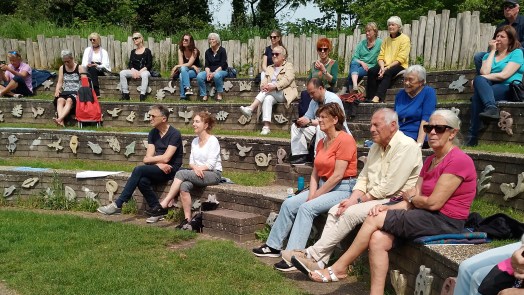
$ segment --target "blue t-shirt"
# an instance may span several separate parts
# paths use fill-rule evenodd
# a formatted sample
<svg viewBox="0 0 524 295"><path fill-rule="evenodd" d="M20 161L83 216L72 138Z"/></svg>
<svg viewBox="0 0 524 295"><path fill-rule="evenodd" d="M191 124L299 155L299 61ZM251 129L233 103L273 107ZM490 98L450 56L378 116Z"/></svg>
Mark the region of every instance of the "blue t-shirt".
<svg viewBox="0 0 524 295"><path fill-rule="evenodd" d="M399 129L406 135L412 138L416 141L417 139L420 126L422 120L429 122L430 115L435 111L437 102L436 93L432 87L428 86L424 86L423 88L415 97L411 98L403 88L396 96L394 108L398 115L399 123Z"/></svg>
<svg viewBox="0 0 524 295"><path fill-rule="evenodd" d="M497 62L495 57L493 60L492 66L491 73L498 73L502 72L506 65L510 62L514 62L521 65L517 71L514 74L504 81L500 82L502 84L508 85L515 80L522 81L524 70L524 55L521 49L517 48L509 53L506 57L501 60ZM483 61L487 59L490 53L486 53L483 58Z"/></svg>

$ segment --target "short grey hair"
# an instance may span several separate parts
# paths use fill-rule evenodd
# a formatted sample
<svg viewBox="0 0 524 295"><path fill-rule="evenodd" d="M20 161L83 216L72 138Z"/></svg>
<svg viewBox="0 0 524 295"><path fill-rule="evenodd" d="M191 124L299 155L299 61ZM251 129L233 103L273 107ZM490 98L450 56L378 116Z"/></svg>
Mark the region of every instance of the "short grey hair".
<svg viewBox="0 0 524 295"><path fill-rule="evenodd" d="M419 81L426 81L426 70L423 66L419 65L412 65L407 68L404 74L404 77L411 73L415 73L417 76Z"/></svg>
<svg viewBox="0 0 524 295"><path fill-rule="evenodd" d="M214 38L220 46L221 44L221 40L219 35L220 34L216 33L213 32L209 34L208 37L208 41L210 38Z"/></svg>
<svg viewBox="0 0 524 295"><path fill-rule="evenodd" d="M454 129L458 130L460 133L461 121L459 118L456 113L448 109L439 109L435 111L434 111L430 117L430 121L433 116L439 116L443 117L446 122L446 124ZM453 144L458 145L460 145L460 141L458 137L459 136L455 136L453 140Z"/></svg>
<svg viewBox="0 0 524 295"><path fill-rule="evenodd" d="M397 24L400 28L400 33L402 30L402 22L400 17L396 16L391 16L387 21L387 25L391 24L389 23Z"/></svg>
<svg viewBox="0 0 524 295"><path fill-rule="evenodd" d="M68 58L73 58L73 53L71 51L67 50L62 50L61 53L61 57L62 59L66 58L70 57Z"/></svg>
<svg viewBox="0 0 524 295"><path fill-rule="evenodd" d="M380 108L373 113L375 114L381 112L385 115L384 116L385 123L389 125L392 122L396 122L397 129L397 131L399 127L398 120L398 115L393 109L387 108Z"/></svg>

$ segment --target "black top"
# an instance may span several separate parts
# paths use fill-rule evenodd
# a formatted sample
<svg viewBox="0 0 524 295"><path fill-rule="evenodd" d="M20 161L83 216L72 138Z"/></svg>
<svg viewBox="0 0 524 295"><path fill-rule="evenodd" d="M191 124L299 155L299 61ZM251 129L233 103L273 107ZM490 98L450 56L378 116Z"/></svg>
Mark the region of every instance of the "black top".
<svg viewBox="0 0 524 295"><path fill-rule="evenodd" d="M510 25L516 30L517 36L517 38L521 43L524 42L524 16L522 15L518 15L515 21ZM505 25L509 25L509 21L505 20L496 27L498 28ZM524 46L522 44L520 45L524 47Z"/></svg>
<svg viewBox="0 0 524 295"><path fill-rule="evenodd" d="M226 71L228 67L226 49L221 46L220 46L216 54L214 54L213 50L210 48L206 50L205 55L205 67L210 69L212 73L213 72L219 67L223 68L221 69L225 71Z"/></svg>
<svg viewBox="0 0 524 295"><path fill-rule="evenodd" d="M138 70L138 71L144 67L146 67L148 71L150 71L152 67L153 56L149 48L145 48L144 52L141 54L136 54L136 48L131 51L130 59L128 64L128 68L130 69L134 69Z"/></svg>
<svg viewBox="0 0 524 295"><path fill-rule="evenodd" d="M167 164L173 167L172 171L176 172L182 165L183 151L181 135L180 131L170 125L169 128L164 137L160 137L160 133L158 129L155 128L150 131L148 135L148 144L153 144L155 147L155 156L164 154L169 146L176 146L176 151L172 157Z"/></svg>
<svg viewBox="0 0 524 295"><path fill-rule="evenodd" d="M267 56L267 66L273 65L272 54L272 50L271 46L267 46L265 49L265 51L264 55Z"/></svg>
<svg viewBox="0 0 524 295"><path fill-rule="evenodd" d="M201 68L200 53L197 48L194 49L197 51L197 54L193 63L193 65L199 68ZM183 62L184 64L189 62L189 59L185 57L184 52L182 52L183 58Z"/></svg>

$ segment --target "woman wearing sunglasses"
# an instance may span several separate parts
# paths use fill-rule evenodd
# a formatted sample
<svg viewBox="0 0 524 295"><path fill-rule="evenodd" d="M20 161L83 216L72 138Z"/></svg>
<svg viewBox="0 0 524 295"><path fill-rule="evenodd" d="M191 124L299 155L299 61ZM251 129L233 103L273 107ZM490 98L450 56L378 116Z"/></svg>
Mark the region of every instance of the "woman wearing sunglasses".
<svg viewBox="0 0 524 295"><path fill-rule="evenodd" d="M335 92L334 88L336 84L338 75L338 62L328 57L332 47L332 45L329 39L325 38L320 38L317 42L317 52L319 59L312 63L311 69L307 78L307 81L314 77L322 80L325 89L331 92ZM299 110L299 117L302 117L307 111L311 98L307 91L305 90L300 93Z"/></svg>
<svg viewBox="0 0 524 295"><path fill-rule="evenodd" d="M18 51L10 51L7 55L10 64L0 63L0 97L6 96L17 97L33 95L32 78L32 70L30 66L22 61L22 57Z"/></svg>
<svg viewBox="0 0 524 295"><path fill-rule="evenodd" d="M509 86L512 81L522 81L524 70L524 58L522 50L519 49L521 45L517 38L515 29L510 24L496 29L493 40L489 40L489 52L484 55L480 71L480 75L476 76L473 82L474 92L470 109L470 115L471 121L468 139L465 146L476 146L478 143L478 135L481 123L480 117L488 119L499 119L499 111L496 102L506 100L509 93Z"/></svg>
<svg viewBox="0 0 524 295"><path fill-rule="evenodd" d="M420 65L412 65L404 72L404 89L400 90L395 99L395 104L394 108L398 115L399 121L399 129L406 135L414 139L418 143L420 147L424 146L426 141L426 135L422 127L427 124L432 113L435 111L437 102L436 92L432 87L425 85L426 79L426 71L424 67Z"/></svg>
<svg viewBox="0 0 524 295"><path fill-rule="evenodd" d="M347 79L347 83L339 93L344 94L350 90L355 93L358 91L358 81L367 75L369 69L375 67L377 64L377 58L381 48L382 40L378 36L378 28L375 22L370 22L365 27L365 32L366 38L359 43L354 51L353 58L350 64L350 74Z"/></svg>
<svg viewBox="0 0 524 295"><path fill-rule="evenodd" d="M270 35L270 39L271 45L270 45L266 47L262 56L262 60L261 67L262 68L261 79L264 75L265 70L266 72L267 67L273 64L272 55L273 49L278 46L283 46L282 40L282 36L279 30L273 30Z"/></svg>
<svg viewBox="0 0 524 295"><path fill-rule="evenodd" d="M386 91L391 85L393 78L400 72L408 67L409 61L409 55L411 46L409 37L402 33L402 20L397 16L391 16L387 22L389 36L382 42L380 52L377 59L377 65L369 69L368 74L368 78L366 88L366 97L368 102L376 103L385 101Z"/></svg>
<svg viewBox="0 0 524 295"><path fill-rule="evenodd" d="M86 68L88 72L92 82L97 97L100 97L100 91L98 75L103 75L107 72L111 71L109 56L106 50L101 47L101 36L95 32L90 34L88 38L92 46L87 47L84 51L82 62L82 67Z"/></svg>
<svg viewBox="0 0 524 295"><path fill-rule="evenodd" d="M260 134L262 135L266 135L270 133L270 126L272 114L272 106L278 102L281 103L285 102L287 107L289 107L291 102L297 98L298 94L297 87L295 81L295 75L293 65L286 61L287 51L284 46L278 46L273 49L272 57L273 64L268 67L267 68L261 82L260 91L251 105L248 107L241 106L240 109L243 115L247 117L251 117L253 111L260 105L262 105L262 118L264 125Z"/></svg>
<svg viewBox="0 0 524 295"><path fill-rule="evenodd" d="M145 47L144 46L144 42L142 34L135 32L132 37L134 44L137 47L131 51L130 57L127 69L120 72L120 83L122 94L122 100L130 100L127 78L142 79L140 89L140 101L144 101L146 98L146 94L148 86L148 82L153 61L153 57L150 49Z"/></svg>
<svg viewBox="0 0 524 295"><path fill-rule="evenodd" d="M292 260L294 265L309 276L311 280L318 282L328 282L337 281L346 277L349 265L361 254L369 249L369 260L371 272L371 287L370 294L384 294L384 290L389 263L388 252L392 247L395 239L411 240L423 236L453 233L461 233L469 213L470 207L476 192L476 170L472 159L459 149L457 137L460 127L460 121L456 114L449 110L437 110L431 116L428 124L424 126L424 130L428 135L428 142L434 153L425 160L416 187L403 192L403 200L393 205L377 205L370 212L349 249L329 268L311 272L303 267L299 268L301 258L293 256Z"/></svg>
<svg viewBox="0 0 524 295"><path fill-rule="evenodd" d="M185 100L187 95L194 95L190 86L190 79L195 78L200 71L201 66L200 55L200 51L196 48L194 38L189 34L185 34L182 38L179 43L178 60L178 64L174 66L171 72L170 78L174 81L176 78L180 78L180 99Z"/></svg>

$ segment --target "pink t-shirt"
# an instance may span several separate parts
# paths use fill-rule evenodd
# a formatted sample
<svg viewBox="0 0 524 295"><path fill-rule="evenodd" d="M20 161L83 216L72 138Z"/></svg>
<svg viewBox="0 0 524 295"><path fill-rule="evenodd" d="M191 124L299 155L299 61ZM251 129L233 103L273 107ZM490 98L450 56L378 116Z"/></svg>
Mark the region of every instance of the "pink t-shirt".
<svg viewBox="0 0 524 295"><path fill-rule="evenodd" d="M420 175L423 179L421 191L423 196L430 196L440 176L445 173L455 175L463 179L462 183L458 187L453 193L440 210L441 213L451 218L461 220L467 219L471 205L476 194L476 182L477 176L474 164L472 159L457 147L454 147L434 169L428 170L435 155L429 156L424 163Z"/></svg>
<svg viewBox="0 0 524 295"><path fill-rule="evenodd" d="M30 66L28 64L21 62L19 67L16 70L11 63L7 66L17 72L19 72L25 71L29 74L24 78L24 81L26 85L29 90L33 91L32 82L32 70ZM10 72L6 71L5 73L9 80L13 79L14 75Z"/></svg>

